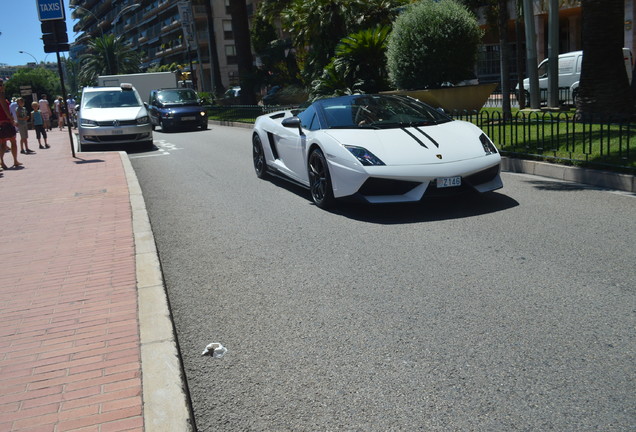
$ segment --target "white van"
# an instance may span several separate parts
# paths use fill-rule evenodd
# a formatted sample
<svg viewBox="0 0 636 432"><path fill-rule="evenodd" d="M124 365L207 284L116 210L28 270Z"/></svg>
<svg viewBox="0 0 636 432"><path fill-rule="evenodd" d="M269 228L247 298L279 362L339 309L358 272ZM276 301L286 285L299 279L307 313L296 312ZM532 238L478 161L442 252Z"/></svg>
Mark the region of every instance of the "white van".
<svg viewBox="0 0 636 432"><path fill-rule="evenodd" d="M580 79L583 51L575 51L558 55L558 75L559 101L575 103L578 91L579 83ZM541 102L546 102L548 95L548 59L544 59L538 66L540 97ZM633 59L630 48L623 48L623 52L625 67L630 84L632 79ZM526 94L526 101L529 101L529 79L527 78L523 81ZM517 93L519 89L517 85Z"/></svg>

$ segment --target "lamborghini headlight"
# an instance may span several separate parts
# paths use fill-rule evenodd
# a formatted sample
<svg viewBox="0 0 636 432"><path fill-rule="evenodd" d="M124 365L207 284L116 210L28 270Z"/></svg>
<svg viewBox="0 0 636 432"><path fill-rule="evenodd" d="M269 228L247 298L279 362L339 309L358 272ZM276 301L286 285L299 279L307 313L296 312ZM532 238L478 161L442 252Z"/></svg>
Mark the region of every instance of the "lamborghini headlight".
<svg viewBox="0 0 636 432"><path fill-rule="evenodd" d="M362 147L345 145L345 147L362 165L369 166L379 166L386 164L383 162L372 153L366 149Z"/></svg>
<svg viewBox="0 0 636 432"><path fill-rule="evenodd" d="M479 138L484 150L487 155L491 154L495 154L498 152L497 151L494 145L490 139L483 133L482 133Z"/></svg>

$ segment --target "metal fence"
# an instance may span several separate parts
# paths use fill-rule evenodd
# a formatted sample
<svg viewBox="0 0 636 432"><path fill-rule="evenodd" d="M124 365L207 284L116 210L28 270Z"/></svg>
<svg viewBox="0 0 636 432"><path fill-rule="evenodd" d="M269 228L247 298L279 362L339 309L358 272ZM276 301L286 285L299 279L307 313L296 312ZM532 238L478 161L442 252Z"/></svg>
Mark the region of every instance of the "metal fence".
<svg viewBox="0 0 636 432"><path fill-rule="evenodd" d="M534 158L570 164L579 164L625 172L636 173L636 124L626 121L616 121L610 118L599 118L579 122L571 112L518 112L510 118L504 118L502 111L481 110L470 112L451 112L453 118L469 121L479 126L493 141L504 154L513 156Z"/></svg>
<svg viewBox="0 0 636 432"><path fill-rule="evenodd" d="M574 98L569 88L560 88L558 91L558 101L561 106L574 106ZM492 108L502 106L502 95L500 90L497 90L490 95L484 106ZM512 90L510 93L510 103L512 107L519 108L518 96L516 91ZM548 101L548 93L547 89L541 89L539 93L541 103L544 104ZM525 102L527 108L530 103L529 96L526 89L525 94Z"/></svg>
<svg viewBox="0 0 636 432"><path fill-rule="evenodd" d="M293 106L271 106L249 105L229 105L225 106L221 105L212 105L207 107L209 117L213 120L217 120L223 122L253 123L258 116L276 111L294 108Z"/></svg>
<svg viewBox="0 0 636 432"><path fill-rule="evenodd" d="M571 112L518 112L510 118L504 118L502 112L494 109L483 109L479 111L448 113L454 118L469 121L481 127L505 155L516 157L539 159L568 164L577 164L627 173L636 174L636 124L624 121L620 122L609 119L582 122L575 119ZM296 108L293 106L209 106L210 119L231 123L253 123L258 116L275 111Z"/></svg>

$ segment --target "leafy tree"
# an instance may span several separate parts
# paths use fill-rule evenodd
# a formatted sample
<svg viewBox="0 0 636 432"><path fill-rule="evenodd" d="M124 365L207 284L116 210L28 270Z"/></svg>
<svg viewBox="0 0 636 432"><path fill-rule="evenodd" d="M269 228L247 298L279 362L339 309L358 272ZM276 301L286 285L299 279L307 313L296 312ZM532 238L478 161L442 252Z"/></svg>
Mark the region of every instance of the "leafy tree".
<svg viewBox="0 0 636 432"><path fill-rule="evenodd" d="M335 56L325 68L320 79L316 80L312 83L312 97L320 96L350 94L355 92L366 93L374 93L388 88L388 74L386 68L385 54L390 27L386 26L361 31L350 35L342 39L335 49Z"/></svg>
<svg viewBox="0 0 636 432"><path fill-rule="evenodd" d="M67 91L72 94L78 95L81 87L79 77L81 66L80 62L69 58L64 61L65 77L65 86Z"/></svg>
<svg viewBox="0 0 636 432"><path fill-rule="evenodd" d="M278 85L285 86L300 84L299 73L290 39L283 40L278 38L276 30L267 17L259 12L254 18L252 22L251 33L252 46L261 63L258 70L258 86L265 86Z"/></svg>
<svg viewBox="0 0 636 432"><path fill-rule="evenodd" d="M411 6L397 18L389 39L387 53L389 76L393 84L398 88L409 89L436 88L446 83L456 83L472 76L482 32L475 17L466 7L454 0L424 0Z"/></svg>
<svg viewBox="0 0 636 432"><path fill-rule="evenodd" d="M278 2L270 0L266 0L259 12L270 22L274 22L280 16L283 28L291 37L292 43L296 50L298 62L304 78L308 83L321 76L323 69L330 61L334 54L335 48L341 39L347 35L368 28L390 24L398 12L396 8L409 3L409 0L286 0Z"/></svg>
<svg viewBox="0 0 636 432"><path fill-rule="evenodd" d="M51 70L40 67L28 68L19 69L5 84L7 97L11 97L15 95L20 95L20 86L31 86L32 92L37 94L38 96L42 94L53 95L60 94L61 90L60 80L58 74Z"/></svg>
<svg viewBox="0 0 636 432"><path fill-rule="evenodd" d="M610 116L616 119L625 119L630 117L634 111L633 101L624 64L622 51L624 34L623 35L624 0L582 0L582 32L583 58L581 68L581 75L577 99L577 117L584 120L599 116Z"/></svg>
<svg viewBox="0 0 636 432"><path fill-rule="evenodd" d="M80 80L84 83L95 83L99 75L113 75L140 72L140 54L131 46L124 43L122 37L116 37L110 33L106 35L90 40L87 47L88 52L80 57L82 68L80 74Z"/></svg>

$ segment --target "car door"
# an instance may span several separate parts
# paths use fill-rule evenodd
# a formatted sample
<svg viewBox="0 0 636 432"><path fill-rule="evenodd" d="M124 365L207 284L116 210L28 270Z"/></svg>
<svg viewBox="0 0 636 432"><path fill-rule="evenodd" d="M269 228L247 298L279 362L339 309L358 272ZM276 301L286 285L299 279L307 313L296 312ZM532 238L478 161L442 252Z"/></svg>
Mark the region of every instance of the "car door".
<svg viewBox="0 0 636 432"><path fill-rule="evenodd" d="M307 135L320 128L319 127L316 111L313 107L310 107L298 115L301 121L302 132L294 128L285 128L285 134L280 137L277 147L281 159L289 172L286 174L303 183L308 183L308 177L306 161Z"/></svg>
<svg viewBox="0 0 636 432"><path fill-rule="evenodd" d="M148 109L148 113L150 117L151 123L153 125L159 125L159 119L160 115L158 111L157 102L157 96L158 92L154 91L151 91L149 100Z"/></svg>

